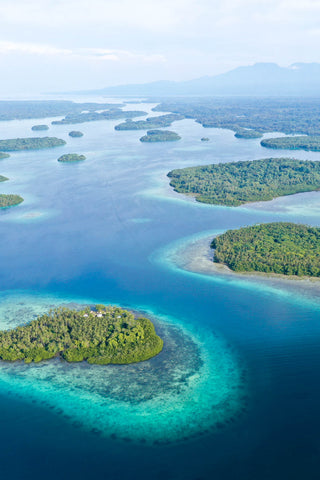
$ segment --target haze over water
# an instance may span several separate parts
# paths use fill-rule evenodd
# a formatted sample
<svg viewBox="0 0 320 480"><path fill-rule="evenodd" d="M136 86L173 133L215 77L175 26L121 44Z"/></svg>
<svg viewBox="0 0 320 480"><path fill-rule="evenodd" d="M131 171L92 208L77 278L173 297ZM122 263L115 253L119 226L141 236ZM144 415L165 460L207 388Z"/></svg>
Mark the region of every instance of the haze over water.
<svg viewBox="0 0 320 480"><path fill-rule="evenodd" d="M280 151L276 154L260 147L259 140L237 140L230 131L204 128L191 119L173 123L173 129L183 137L176 143L144 144L138 141L143 131L115 131L114 126L120 121L102 121L78 125L84 136L77 139L67 137L72 125L51 126L47 134L67 140L67 145L57 149L13 153L9 159L1 160L0 174L11 179L1 186L3 193L19 192L26 200L21 206L0 211L2 246L0 288L7 293L1 297L1 328L7 328L19 317L23 321L50 305L63 302L105 302L143 311L179 327L196 342L189 345L194 359L186 371L202 372L200 364L213 366L212 360L222 359L221 370L227 365L234 390L238 388L238 375L242 377L241 397L232 397L232 415L226 416L222 426L195 436L184 443L174 441L164 446L136 443L132 437L123 443L91 430L80 422L83 414L96 420L104 415L93 405L78 400L84 388L77 383L75 374L70 385L80 389L73 400L60 396L69 391L59 382L54 388L35 394L38 376L25 378L22 372L0 373L0 398L2 417L2 448L0 454L2 474L11 479L47 478L184 479L316 479L319 473L319 414L320 390L318 376L320 365L319 337L320 333L318 300L298 292L293 296L284 284L275 290L257 280L217 281L208 276L184 271L164 254L173 246L185 245L185 239L210 231L218 231L256 223L281 220L319 225L320 192L296 195L261 204L238 208L216 207L198 204L171 191L168 186L167 172L174 168L220 162L286 156L320 161L320 153ZM33 136L31 128L37 120L1 122L2 138ZM77 164L60 164L56 160L61 154L74 151L86 155L87 161ZM127 378L123 377L119 399L124 400ZM137 379L136 394L141 400L144 389ZM129 107L149 111L152 105L138 104ZM208 406L205 402L204 409L197 410L200 421ZM115 425L120 418L120 408L113 418ZM211 142L201 143L201 136L208 136ZM11 306L19 304L18 298L21 304L20 313ZM151 375L157 368L156 362L150 366ZM208 369L208 385L214 384ZM92 395L92 382L85 386ZM167 394L169 388L163 383L163 392ZM38 122L50 124L51 118Z"/></svg>

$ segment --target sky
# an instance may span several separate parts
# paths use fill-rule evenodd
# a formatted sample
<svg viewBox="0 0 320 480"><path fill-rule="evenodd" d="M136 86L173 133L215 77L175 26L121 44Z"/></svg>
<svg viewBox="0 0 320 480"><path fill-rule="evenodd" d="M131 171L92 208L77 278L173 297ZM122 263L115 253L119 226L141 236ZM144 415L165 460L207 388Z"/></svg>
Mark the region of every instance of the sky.
<svg viewBox="0 0 320 480"><path fill-rule="evenodd" d="M185 80L222 73L241 65L249 65L259 62L275 62L284 67L296 62L320 62L320 0L89 0L0 0L0 63L2 95L102 88L106 86L133 83L143 83L159 80Z"/></svg>

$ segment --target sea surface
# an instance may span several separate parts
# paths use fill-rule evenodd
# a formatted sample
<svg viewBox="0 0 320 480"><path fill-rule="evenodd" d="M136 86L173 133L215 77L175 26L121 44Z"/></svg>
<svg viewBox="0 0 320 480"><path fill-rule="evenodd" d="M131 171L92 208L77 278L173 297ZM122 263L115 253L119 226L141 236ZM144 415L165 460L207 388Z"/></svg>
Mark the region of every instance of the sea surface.
<svg viewBox="0 0 320 480"><path fill-rule="evenodd" d="M103 121L72 125L51 126L49 131L37 132L37 136L54 135L67 141L65 146L39 151L15 152L0 162L0 174L11 179L1 185L1 193L17 193L26 199L20 206L0 210L1 252L0 287L0 329L8 329L27 322L54 306L104 303L120 305L150 316L166 345L159 356L140 364L125 366L89 366L85 364L70 364L57 360L31 365L1 363L0 367L1 477L13 480L45 479L178 480L236 480L320 479L320 348L319 289L256 278L238 278L184 268L196 256L195 243L227 229L269 221L295 221L320 226L320 192L306 193L237 208L203 205L172 191L166 175L171 169L203 164L274 157L293 157L320 161L320 152L271 151L260 146L259 140L236 139L230 130L205 129L191 119L174 122L172 129L183 138L178 142L151 144L138 142L144 131L114 131L119 121ZM53 119L0 122L0 138L35 136L30 127L38 123L50 123ZM76 164L60 164L56 158L65 153L83 153L88 159ZM150 112L154 105L137 103L125 107ZM85 134L80 138L70 138L67 133L75 128ZM200 142L202 136L210 137L210 142Z"/></svg>

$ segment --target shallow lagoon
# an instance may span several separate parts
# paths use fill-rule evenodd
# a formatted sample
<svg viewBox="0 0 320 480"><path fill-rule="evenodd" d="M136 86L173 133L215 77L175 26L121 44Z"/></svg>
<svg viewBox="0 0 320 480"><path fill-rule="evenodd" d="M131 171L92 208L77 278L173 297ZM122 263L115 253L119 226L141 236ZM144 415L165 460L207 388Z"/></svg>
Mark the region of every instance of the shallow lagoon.
<svg viewBox="0 0 320 480"><path fill-rule="evenodd" d="M237 396L236 411L217 430L208 419L208 430L186 442L171 437L167 446L150 445L151 431L136 436L147 443L135 442L134 427L125 435L126 443L112 439L105 432L123 437L126 412L110 421L118 431L106 425L100 405L96 406L94 400L99 385L77 373L77 365L68 378L63 370L51 367L53 378L44 381L46 365L37 375L23 372L13 374L11 366L1 375L2 448L0 458L3 473L15 479L42 478L45 469L47 478L74 478L103 477L116 478L220 479L318 478L318 445L320 389L318 379L320 364L318 305L283 288L281 295L273 289L254 281L244 288L244 281L214 281L203 275L182 272L173 263L154 260L173 243L203 233L266 221L285 219L319 225L320 193L304 194L237 209L202 205L171 192L165 174L173 168L223 161L243 160L271 156L256 140L237 140L230 131L204 128L190 120L173 123L172 129L183 137L178 145L139 143L141 132L115 132L113 128L117 122L105 121L82 124L83 138L68 139L69 125L50 127L50 134L68 140L67 146L43 152L19 152L0 162L0 174L10 177L3 190L21 194L26 200L21 206L0 212L2 243L0 287L7 292L7 303L1 313L2 325L10 326L17 317L25 318L58 301L83 302L108 302L147 312L196 338L203 356L193 355L193 367L200 368L202 382L208 374L202 368L214 365L205 353L217 347L213 353L236 362L236 374L245 364L245 400ZM24 136L35 121L2 123L2 138ZM70 150L87 156L85 165L60 165L55 159ZM147 390L137 381L132 384L131 396L140 399ZM294 152L298 158L320 159L320 153ZM25 311L26 296L37 297L30 311ZM125 400L124 387L117 398L113 387L114 403ZM277 156L292 156L292 152L280 151ZM205 144L199 140L206 135L212 140ZM147 362L136 369L148 370ZM128 379L124 374L121 385L126 385ZM35 218L33 212L43 213Z"/></svg>

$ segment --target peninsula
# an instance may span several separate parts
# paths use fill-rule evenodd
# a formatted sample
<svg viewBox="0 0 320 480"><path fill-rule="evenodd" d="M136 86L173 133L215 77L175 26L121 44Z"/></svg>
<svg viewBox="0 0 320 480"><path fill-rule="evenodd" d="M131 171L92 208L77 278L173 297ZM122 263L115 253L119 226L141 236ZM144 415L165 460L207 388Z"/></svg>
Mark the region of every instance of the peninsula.
<svg viewBox="0 0 320 480"><path fill-rule="evenodd" d="M11 157L10 156L10 155L6 153L0 152L0 159L3 159Z"/></svg>
<svg viewBox="0 0 320 480"><path fill-rule="evenodd" d="M117 307L98 305L94 308L87 307L81 310L62 308L55 309L24 326L17 327L12 330L0 332L0 360L12 361L38 362L56 357L60 357L69 362L80 362L85 360L92 364L128 364L147 360L160 353L163 347L163 340L156 334L154 326L149 319L135 316L132 312Z"/></svg>
<svg viewBox="0 0 320 480"><path fill-rule="evenodd" d="M291 223L277 222L251 226L225 232L213 239L211 246L214 250L214 262L225 264L232 270L238 272L259 272L298 276L320 277L320 228Z"/></svg>
<svg viewBox="0 0 320 480"><path fill-rule="evenodd" d="M21 196L13 194L0 194L0 208L4 208L14 206L19 204L23 202L24 200Z"/></svg>
<svg viewBox="0 0 320 480"><path fill-rule="evenodd" d="M141 143L142 142L159 142L176 141L181 139L181 138L176 132L164 130L149 130L146 135L140 138Z"/></svg>
<svg viewBox="0 0 320 480"><path fill-rule="evenodd" d="M250 202L267 201L277 197L320 189L320 163L287 158L269 158L260 160L224 163L179 169L167 173L171 179L170 184L176 192L194 196L198 202L229 206L238 206Z"/></svg>
<svg viewBox="0 0 320 480"><path fill-rule="evenodd" d="M311 136L303 135L305 136L281 137L265 139L260 142L263 147L275 149L303 150L308 151L320 151L320 136Z"/></svg>
<svg viewBox="0 0 320 480"><path fill-rule="evenodd" d="M244 139L253 139L260 138L264 135L261 133L251 129L239 128L236 132L234 136L237 138Z"/></svg>
<svg viewBox="0 0 320 480"><path fill-rule="evenodd" d="M36 150L39 149L50 148L64 145L67 143L63 140L55 137L32 137L28 138L18 138L12 139L0 140L0 150L7 152L8 151Z"/></svg>
<svg viewBox="0 0 320 480"><path fill-rule="evenodd" d="M76 162L85 160L87 158L83 155L73 154L65 154L61 156L58 159L59 162Z"/></svg>

